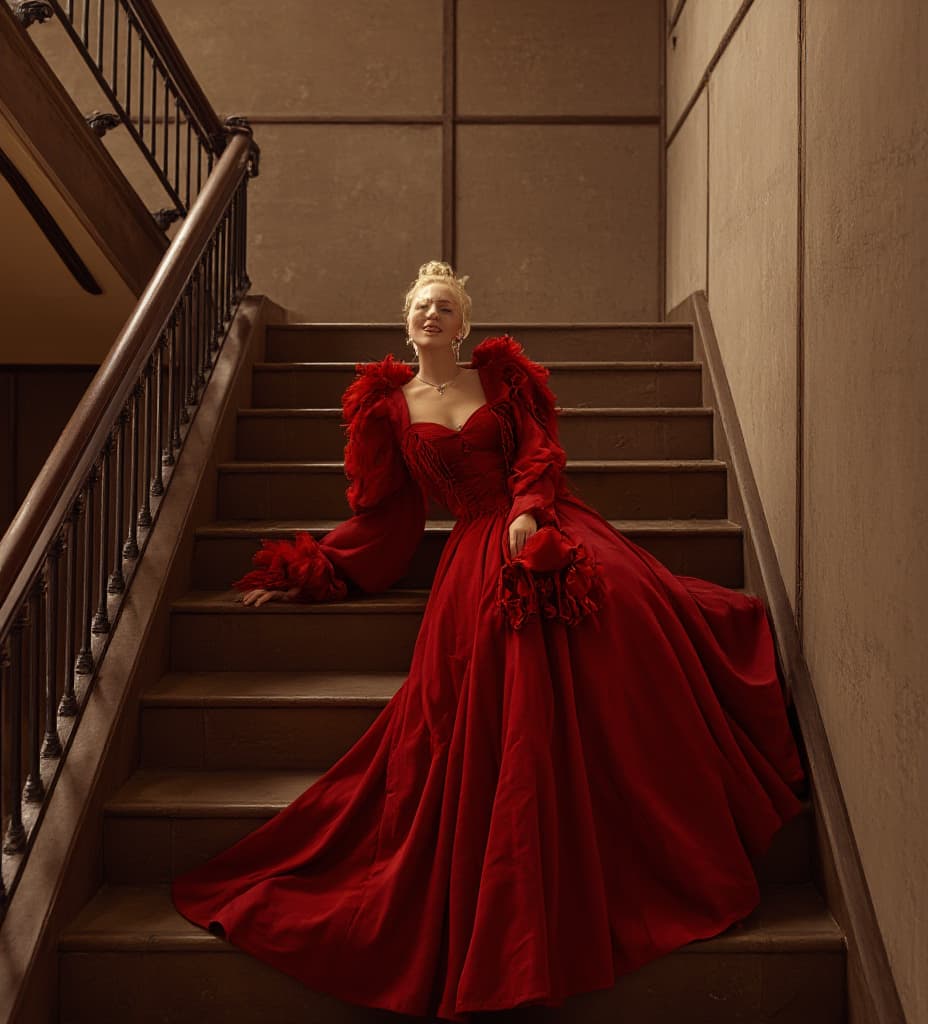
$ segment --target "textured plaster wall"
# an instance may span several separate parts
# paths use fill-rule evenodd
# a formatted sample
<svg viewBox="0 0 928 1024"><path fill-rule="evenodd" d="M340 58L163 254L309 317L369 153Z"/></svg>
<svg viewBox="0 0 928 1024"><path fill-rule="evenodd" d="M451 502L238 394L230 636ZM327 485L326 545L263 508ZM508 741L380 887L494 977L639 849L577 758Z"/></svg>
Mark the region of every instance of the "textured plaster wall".
<svg viewBox="0 0 928 1024"><path fill-rule="evenodd" d="M667 152L667 192L666 309L672 309L694 291L707 289L708 148L708 105L707 92L703 91Z"/></svg>
<svg viewBox="0 0 928 1024"><path fill-rule="evenodd" d="M657 124L549 124L547 118L659 117L661 0L531 0L523 4L501 4L494 0L460 0L456 8L456 51L445 64L443 5L435 0L394 0L389 4L308 0L282 10L241 0L218 5L159 0L158 7L218 111L252 117L262 156L262 175L252 183L250 272L255 288L310 320L401 320L403 294L422 261L442 256L442 203L448 200L441 124L323 124L324 120L441 118L446 72L454 71L459 121L455 132L453 206L456 263L469 276L477 318L508 321L660 318L659 140ZM495 118L523 119L521 124L486 123Z"/></svg>
<svg viewBox="0 0 928 1024"><path fill-rule="evenodd" d="M704 283L784 578L794 601L801 568L804 647L905 1015L912 1022L928 1021L928 673L923 622L928 571L928 502L925 325L928 321L928 192L925 169L928 152L928 83L923 56L928 50L928 12L910 0L805 2L804 189L799 194L799 0L753 0L668 149L667 308ZM668 128L697 91L738 3L687 0L667 48ZM708 249L697 225L708 209ZM706 173L699 162L703 143L710 153Z"/></svg>
<svg viewBox="0 0 928 1024"><path fill-rule="evenodd" d="M928 8L905 0L885 0L880 4L809 3L807 10L808 39L805 288L804 618L807 656L830 737L878 917L909 1022L928 1022L928 666L925 655L925 603L928 592L928 352L926 346L928 259L928 72Z"/></svg>

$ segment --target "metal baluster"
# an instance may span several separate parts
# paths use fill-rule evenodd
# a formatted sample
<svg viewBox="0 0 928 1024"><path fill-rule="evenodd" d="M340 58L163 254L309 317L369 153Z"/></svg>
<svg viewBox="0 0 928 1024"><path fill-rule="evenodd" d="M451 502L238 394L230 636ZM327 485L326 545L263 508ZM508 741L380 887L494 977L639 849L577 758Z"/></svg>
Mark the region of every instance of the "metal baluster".
<svg viewBox="0 0 928 1024"><path fill-rule="evenodd" d="M151 54L151 106L150 110L151 118L151 138L150 149L152 157L157 161L157 112L158 90L157 86L158 70L158 65L153 51Z"/></svg>
<svg viewBox="0 0 928 1024"><path fill-rule="evenodd" d="M185 412L196 403L195 387L195 366L197 335L197 319L202 298L198 276L199 270L199 265L193 273L190 284L190 303L188 308L187 327L186 370L186 383Z"/></svg>
<svg viewBox="0 0 928 1024"><path fill-rule="evenodd" d="M186 137L186 174L185 197L185 209L189 210L190 206L190 191L191 169L191 140L192 128L189 113L185 112L187 128Z"/></svg>
<svg viewBox="0 0 928 1024"><path fill-rule="evenodd" d="M198 135L197 146L197 191L198 195L202 185L202 164L203 142Z"/></svg>
<svg viewBox="0 0 928 1024"><path fill-rule="evenodd" d="M94 466L90 472L84 489L85 493L83 512L83 595L81 610L82 644L78 657L76 670L78 674L88 674L93 672L95 666L91 640L93 555L93 538L92 521L94 504L93 499L97 470Z"/></svg>
<svg viewBox="0 0 928 1024"><path fill-rule="evenodd" d="M127 116L131 123L131 115L132 83L131 79L132 67L132 18L128 11L126 13L126 53L125 66L126 88L125 109Z"/></svg>
<svg viewBox="0 0 928 1024"><path fill-rule="evenodd" d="M113 8L113 32L112 55L112 78L114 95L118 98L119 94L118 81L119 83L119 63L118 59L119 47L119 12L120 0L115 0Z"/></svg>
<svg viewBox="0 0 928 1024"><path fill-rule="evenodd" d="M96 635L109 634L111 625L108 614L108 593L107 588L110 533L109 528L110 482L110 456L112 448L112 438L107 436L100 457L100 478L101 482L100 499L100 529L98 577L98 606L92 625L92 633Z"/></svg>
<svg viewBox="0 0 928 1024"><path fill-rule="evenodd" d="M104 31L105 0L98 0L97 37L97 50L96 63L99 70L103 70Z"/></svg>
<svg viewBox="0 0 928 1024"><path fill-rule="evenodd" d="M124 552L123 545L125 482L125 464L126 426L129 416L127 408L123 408L119 416L116 429L116 475L114 491L114 516L115 520L114 539L114 566L106 589L109 594L123 593L125 589L125 579L123 569Z"/></svg>
<svg viewBox="0 0 928 1024"><path fill-rule="evenodd" d="M200 305L200 315L198 319L198 328L196 352L196 389L198 397L205 382L204 368L208 327L210 320L209 310L212 299L210 295L211 282L208 267L204 269L203 278L202 299ZM213 252L212 243L208 250L211 260Z"/></svg>
<svg viewBox="0 0 928 1024"><path fill-rule="evenodd" d="M82 499L79 495L69 515L67 538L68 561L65 608L65 675L63 691L57 714L66 717L72 717L76 714L77 706L75 694L75 664L74 649L78 643L75 632L77 601L77 584L78 527L82 505Z"/></svg>
<svg viewBox="0 0 928 1024"><path fill-rule="evenodd" d="M174 151L174 176L172 184L176 193L180 192L180 161L181 143L180 106L176 95L172 90L174 101L175 130Z"/></svg>
<svg viewBox="0 0 928 1024"><path fill-rule="evenodd" d="M162 169L166 178L168 175L169 151L169 89L167 77L163 74L164 85L163 98L163 134L162 145L163 149L162 160Z"/></svg>
<svg viewBox="0 0 928 1024"><path fill-rule="evenodd" d="M40 771L40 749L39 732L41 727L39 703L40 680L42 676L41 667L40 625L42 620L41 605L44 587L41 577L35 580L30 591L30 611L31 627L29 631L30 659L30 668L27 681L28 709L29 767L23 791L23 798L30 803L42 802L45 790Z"/></svg>
<svg viewBox="0 0 928 1024"><path fill-rule="evenodd" d="M152 373L150 359L146 364L143 383L144 395L144 418L141 438L142 444L142 470L141 479L145 483L141 488L142 502L137 519L139 528L147 528L151 526L150 491L149 482L151 478L151 428L152 410L151 381Z"/></svg>
<svg viewBox="0 0 928 1024"><path fill-rule="evenodd" d="M218 346L216 339L222 335L228 318L229 306L227 291L228 280L226 271L228 215L226 213L221 222L219 228L217 263L217 293L220 307L216 331L212 340L211 349L215 350Z"/></svg>
<svg viewBox="0 0 928 1024"><path fill-rule="evenodd" d="M138 500L138 448L141 386L139 382L133 391L131 419L130 442L129 484L130 490L128 519L129 531L123 549L124 557L128 559L137 559L139 552L137 538L137 527L138 523L136 511Z"/></svg>
<svg viewBox="0 0 928 1024"><path fill-rule="evenodd" d="M163 415L163 384L162 380L163 368L162 352L165 346L166 336L162 334L153 354L155 382L155 410L154 477L151 482L151 496L159 497L164 494L162 461Z"/></svg>
<svg viewBox="0 0 928 1024"><path fill-rule="evenodd" d="M189 415L187 407L190 403L190 355L192 348L193 291L195 276L195 272L186 287L182 301L183 307L182 330L183 337L179 352L180 363L178 384L179 388L178 415L179 423L184 424L189 423ZM178 435L178 449L180 446L180 440Z"/></svg>
<svg viewBox="0 0 928 1024"><path fill-rule="evenodd" d="M176 351L179 317L179 306L175 310L171 320L170 333L170 340L168 344L167 414L166 431L166 443L162 449L162 464L166 466L174 465L175 438L176 434Z"/></svg>
<svg viewBox="0 0 928 1024"><path fill-rule="evenodd" d="M145 60L147 47L144 38L140 34L139 43L139 92L138 113L139 135L143 148L145 145L145 132L144 123L145 101Z"/></svg>
<svg viewBox="0 0 928 1024"><path fill-rule="evenodd" d="M9 800L9 821L3 844L3 852L16 855L25 849L26 837L22 816L22 698L23 638L28 619L28 601L23 604L11 628L9 648L10 659L9 682L9 729L10 746L9 763L10 769L7 793Z"/></svg>
<svg viewBox="0 0 928 1024"><path fill-rule="evenodd" d="M243 290L247 291L251 284L247 271L247 249L248 227L248 203L247 186L243 181L242 227L242 266Z"/></svg>
<svg viewBox="0 0 928 1024"><path fill-rule="evenodd" d="M204 324L204 347L208 347L208 342L220 328L221 322L221 301L219 287L219 274L221 221L217 226L209 250L209 266L208 287L211 295Z"/></svg>
<svg viewBox="0 0 928 1024"><path fill-rule="evenodd" d="M45 670L45 732L41 752L42 759L53 759L59 757L62 749L57 726L57 688L59 664L58 639L59 635L59 558L65 550L65 535L63 531L51 545L46 564L46 607L45 630L46 659Z"/></svg>
<svg viewBox="0 0 928 1024"><path fill-rule="evenodd" d="M90 0L84 0L83 4L81 28L81 36L85 49L88 47L89 35L89 14Z"/></svg>

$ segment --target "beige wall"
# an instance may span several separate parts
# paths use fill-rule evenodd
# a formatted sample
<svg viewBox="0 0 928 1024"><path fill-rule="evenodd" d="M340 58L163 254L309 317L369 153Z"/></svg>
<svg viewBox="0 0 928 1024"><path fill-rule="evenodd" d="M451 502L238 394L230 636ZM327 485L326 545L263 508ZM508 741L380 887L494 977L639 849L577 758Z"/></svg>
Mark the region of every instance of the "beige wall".
<svg viewBox="0 0 928 1024"><path fill-rule="evenodd" d="M455 53L443 33L444 4L435 0L395 0L386 6L355 0L307 0L282 12L243 0L218 5L159 0L159 8L220 113L249 116L263 151L261 176L251 184L250 271L255 288L312 320L400 320L403 294L421 261L451 255L471 278L477 318L509 321L658 319L660 315L659 146L661 0L576 0L535 0L514 6L490 0L457 0ZM449 65L456 83L456 111L445 105L444 80ZM443 203L453 212L443 231Z"/></svg>
<svg viewBox="0 0 928 1024"><path fill-rule="evenodd" d="M912 1022L928 1020L928 692L922 619L928 565L926 363L928 200L924 172L928 135L924 54L928 48L928 15L910 0L888 0L883 4L754 0L726 45L721 46L739 2L686 0L667 40L668 124L667 310L696 288L705 287L780 563L804 636L805 649L879 921L907 1017ZM804 188L799 187L800 134L804 134ZM805 55L800 52L800 20L804 8Z"/></svg>

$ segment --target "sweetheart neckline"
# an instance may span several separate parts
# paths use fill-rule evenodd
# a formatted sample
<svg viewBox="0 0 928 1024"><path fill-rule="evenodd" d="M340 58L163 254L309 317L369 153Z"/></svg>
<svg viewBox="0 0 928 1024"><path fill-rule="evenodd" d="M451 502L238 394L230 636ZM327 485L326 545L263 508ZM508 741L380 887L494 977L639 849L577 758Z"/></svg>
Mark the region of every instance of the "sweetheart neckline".
<svg viewBox="0 0 928 1024"><path fill-rule="evenodd" d="M463 432L475 415L483 409L489 407L489 402L485 401L482 405L477 408L469 415L461 426L457 428L447 426L446 424L425 420L411 420L408 415L408 402L407 405L407 426L412 427L422 425L432 426L440 428L456 434Z"/></svg>
<svg viewBox="0 0 928 1024"><path fill-rule="evenodd" d="M426 420L411 420L409 404L403 391L399 388L399 396L405 410L406 428L409 429L414 426L423 424L440 428L455 434L459 434L463 432L475 415L483 409L489 407L490 401L486 397L482 404L470 413L460 428L450 427L445 424ZM476 367L480 384L485 396L487 392L487 387L484 381L480 366ZM470 368L474 368L472 364Z"/></svg>

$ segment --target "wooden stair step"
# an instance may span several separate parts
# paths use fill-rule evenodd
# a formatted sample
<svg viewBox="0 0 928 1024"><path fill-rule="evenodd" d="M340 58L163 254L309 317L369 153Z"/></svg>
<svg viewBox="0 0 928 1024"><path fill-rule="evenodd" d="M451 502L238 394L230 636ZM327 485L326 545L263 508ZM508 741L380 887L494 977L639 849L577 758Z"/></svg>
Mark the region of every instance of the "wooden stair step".
<svg viewBox="0 0 928 1024"><path fill-rule="evenodd" d="M129 884L168 882L178 873L198 865L231 845L283 809L321 776L322 770L289 770L183 771L174 769L137 771L106 805L104 836L106 876L108 883ZM754 865L762 884L810 882L814 839L811 807L807 802L802 812L780 831L767 854Z"/></svg>
<svg viewBox="0 0 928 1024"><path fill-rule="evenodd" d="M366 730L406 678L406 672L264 672L201 672L168 674L143 696L141 715L141 762L144 768L209 770L224 769L325 769L335 762Z"/></svg>
<svg viewBox="0 0 928 1024"><path fill-rule="evenodd" d="M702 406L702 369L700 363L693 361L606 361L572 360L543 363L550 369L549 384L561 406L593 407ZM356 376L356 364L351 362L260 362L254 364L252 402L254 407L338 407L342 393Z"/></svg>
<svg viewBox="0 0 928 1024"><path fill-rule="evenodd" d="M172 906L168 885L151 886L104 886L61 936L60 951L61 1022L114 1022L192 1024L267 1022L278 1024L377 1020L370 1012L317 994L183 919ZM789 1007L789 1024L844 1024L845 938L811 885L765 887L762 904L746 921L719 936L692 943L619 980L614 989L571 997L552 1018L560 1024L613 1020L647 1021L651 1024L725 1024L785 1020L783 1009Z"/></svg>
<svg viewBox="0 0 928 1024"><path fill-rule="evenodd" d="M180 670L320 670L401 671L408 667L429 591L393 590L381 595L358 595L338 601L311 603L270 602L258 608L243 606L234 591L192 591L172 604L171 643L171 667Z"/></svg>
<svg viewBox="0 0 928 1024"><path fill-rule="evenodd" d="M727 517L726 463L715 459L620 460L616 459L567 460L566 478L575 493L605 517L628 519L710 519ZM350 514L345 494L346 479L342 462L321 461L229 462L219 465L218 506L220 519L244 519L297 518L311 508L319 518L346 518ZM430 501L428 516L441 518L441 507Z"/></svg>
<svg viewBox="0 0 928 1024"><path fill-rule="evenodd" d="M693 355L693 329L690 323L603 323L589 324L513 324L503 327L486 324L473 324L462 362L470 361L468 354L483 338L509 333L521 343L529 357L539 361L576 358L626 360L691 360ZM326 358L360 361L381 360L391 351L398 359L406 359L409 353L400 324L326 323L269 324L266 329L267 361L302 361Z"/></svg>
<svg viewBox="0 0 928 1024"><path fill-rule="evenodd" d="M713 453L713 411L707 408L674 407L632 408L574 408L559 410L559 432L561 442L570 456L586 458L656 459L661 458L711 458ZM243 460L315 460L338 459L343 455L345 440L341 408L246 408L238 412L236 457Z"/></svg>
<svg viewBox="0 0 928 1024"><path fill-rule="evenodd" d="M629 520L611 519L610 524L624 535L659 559L674 573L705 578L726 586L739 586L743 580L743 532L740 525L725 519L689 520ZM195 537L193 581L197 588L214 589L226 587L248 569L262 538L291 539L297 531L305 531L320 539L339 524L340 520L293 520L221 521L198 528ZM422 540L406 575L395 584L402 589L431 587L439 558L453 526L451 520L428 520Z"/></svg>

